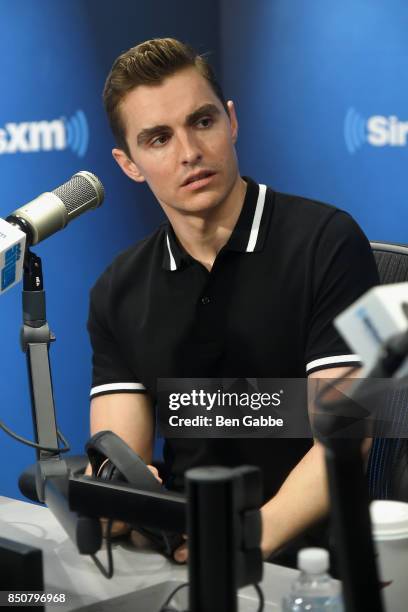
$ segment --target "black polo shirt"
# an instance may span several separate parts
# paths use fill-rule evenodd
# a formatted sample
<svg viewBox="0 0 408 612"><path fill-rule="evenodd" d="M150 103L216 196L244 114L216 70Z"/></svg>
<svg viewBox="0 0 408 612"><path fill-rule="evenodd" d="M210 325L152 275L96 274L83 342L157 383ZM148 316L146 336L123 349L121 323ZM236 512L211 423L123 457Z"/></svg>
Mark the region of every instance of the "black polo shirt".
<svg viewBox="0 0 408 612"><path fill-rule="evenodd" d="M88 326L93 349L93 381L91 397L118 392L148 393L156 400L157 378L230 377L270 378L275 377L304 377L315 370L358 363L358 356L352 355L332 324L334 317L378 281L376 265L368 241L350 215L329 205L275 192L246 178L247 190L242 210L229 240L218 254L210 272L182 248L168 222L161 225L156 232L118 256L98 280L92 291ZM233 466L245 463L260 466L263 472L265 500L273 495L291 470L311 446L312 441L301 439L240 439L169 439L165 441L164 457L172 476L168 486L181 489L185 469L198 465L217 464Z"/></svg>

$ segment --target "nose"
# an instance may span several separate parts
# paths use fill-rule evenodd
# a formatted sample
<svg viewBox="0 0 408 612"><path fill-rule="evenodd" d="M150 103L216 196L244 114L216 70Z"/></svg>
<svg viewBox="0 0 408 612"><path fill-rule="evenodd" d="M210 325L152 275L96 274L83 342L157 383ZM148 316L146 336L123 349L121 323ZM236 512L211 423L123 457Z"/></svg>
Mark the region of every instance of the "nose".
<svg viewBox="0 0 408 612"><path fill-rule="evenodd" d="M191 133L185 133L179 136L180 155L181 163L185 166L198 164L202 159L202 153L200 149L199 145L197 141Z"/></svg>

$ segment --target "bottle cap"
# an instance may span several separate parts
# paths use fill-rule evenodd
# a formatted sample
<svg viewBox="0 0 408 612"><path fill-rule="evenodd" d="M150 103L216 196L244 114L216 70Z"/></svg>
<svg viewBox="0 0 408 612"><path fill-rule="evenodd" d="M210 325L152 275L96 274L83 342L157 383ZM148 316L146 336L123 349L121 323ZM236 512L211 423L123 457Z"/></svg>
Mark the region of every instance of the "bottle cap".
<svg viewBox="0 0 408 612"><path fill-rule="evenodd" d="M408 503L389 500L376 500L371 503L370 509L373 535L375 541L386 540L404 539L408 538Z"/></svg>
<svg viewBox="0 0 408 612"><path fill-rule="evenodd" d="M322 548L313 547L311 548L306 548L299 551L297 560L298 568L309 573L321 573L327 571L329 567L329 555L328 551Z"/></svg>

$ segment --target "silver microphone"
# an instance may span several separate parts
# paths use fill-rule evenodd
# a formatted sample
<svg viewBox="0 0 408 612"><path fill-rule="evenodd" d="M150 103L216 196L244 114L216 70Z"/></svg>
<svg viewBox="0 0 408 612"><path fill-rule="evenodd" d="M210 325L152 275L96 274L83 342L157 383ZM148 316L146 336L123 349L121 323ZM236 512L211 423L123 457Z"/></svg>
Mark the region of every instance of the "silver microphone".
<svg viewBox="0 0 408 612"><path fill-rule="evenodd" d="M88 210L97 208L102 204L104 197L104 188L100 180L93 174L87 171L80 171L72 176L67 182L50 192L46 192L11 213L6 220L10 224L16 225L27 234L28 245L35 245L56 232L64 228L71 221Z"/></svg>

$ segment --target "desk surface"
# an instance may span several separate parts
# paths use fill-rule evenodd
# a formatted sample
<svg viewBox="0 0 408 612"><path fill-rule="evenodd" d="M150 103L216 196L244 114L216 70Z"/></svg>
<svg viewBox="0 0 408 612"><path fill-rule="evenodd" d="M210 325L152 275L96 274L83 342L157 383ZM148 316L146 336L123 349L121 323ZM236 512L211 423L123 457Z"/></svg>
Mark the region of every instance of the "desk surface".
<svg viewBox="0 0 408 612"><path fill-rule="evenodd" d="M47 605L47 611L94 610L98 612L114 609L122 612L138 610L145 612L159 610L160 606L150 603L157 600L164 603L165 598L178 583L187 581L187 566L177 566L155 552L148 550L136 550L130 543L118 542L113 544L114 577L109 580L103 577L90 557L79 555L70 539L48 508L0 496L0 536L16 541L41 548L43 552L45 588L47 592L66 593L67 604ZM276 611L281 609L280 602L283 595L288 592L290 584L296 574L294 570L271 564L264 564L264 578L261 585L265 596L265 611L271 610ZM257 596L251 586L240 590L240 612L257 610ZM106 550L99 551L98 556L106 567Z"/></svg>

